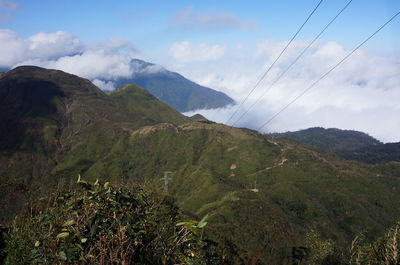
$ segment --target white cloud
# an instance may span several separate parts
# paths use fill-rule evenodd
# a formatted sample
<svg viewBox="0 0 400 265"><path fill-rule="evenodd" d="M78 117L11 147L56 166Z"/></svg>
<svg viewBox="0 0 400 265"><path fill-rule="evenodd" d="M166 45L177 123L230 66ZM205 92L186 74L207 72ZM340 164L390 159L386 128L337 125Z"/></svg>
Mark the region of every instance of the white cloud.
<svg viewBox="0 0 400 265"><path fill-rule="evenodd" d="M398 59L371 54L364 50L359 50L351 57L306 94L293 104L263 129L264 132L295 130L316 126L333 127L363 131L383 141L389 142L400 141L400 103L400 71ZM235 125L257 129L339 61L349 52L336 42L319 43L306 54L266 95L253 109ZM224 64L210 64L192 63L180 68L185 75L200 83L220 90L232 96L237 102L241 102L277 55L284 44L270 41L260 43L254 54L248 54L247 59L236 63L239 59L235 57L225 58ZM245 104L244 110L247 110L302 50L305 42L295 42L293 47L280 61ZM205 110L197 111L209 119L225 123L235 110L236 106L227 108L216 110ZM232 121L236 121L244 111L242 109Z"/></svg>
<svg viewBox="0 0 400 265"><path fill-rule="evenodd" d="M10 67L25 60L45 60L81 52L83 48L83 46L78 38L67 32L59 31L52 33L44 33L42 32L34 35L26 39L20 39L15 32L3 28L0 32L0 41L1 45L0 54L0 67Z"/></svg>
<svg viewBox="0 0 400 265"><path fill-rule="evenodd" d="M115 85L114 82L110 81L106 82L108 81L103 81L98 79L94 79L92 82L94 85L103 90L107 91L111 91L115 89Z"/></svg>
<svg viewBox="0 0 400 265"><path fill-rule="evenodd" d="M20 39L15 32L5 29L0 29L0 42L1 46L0 53L0 67L9 67L18 62L26 58L28 53L27 45L26 45L25 41Z"/></svg>
<svg viewBox="0 0 400 265"><path fill-rule="evenodd" d="M46 68L58 69L90 79L96 79L100 78L104 80L113 80L122 77L127 77L131 76L133 72L130 66L130 62L131 58L129 56L117 54L108 54L103 51L86 51L81 54L61 57L56 60L51 60L42 62L34 63L36 65L42 66ZM20 64L30 64L29 60Z"/></svg>
<svg viewBox="0 0 400 265"><path fill-rule="evenodd" d="M170 55L175 59L181 62L198 61L205 61L216 60L222 57L225 53L226 46L220 45L210 45L206 43L202 43L195 45L191 45L189 41L185 40L185 41L175 43L171 46L170 51Z"/></svg>
<svg viewBox="0 0 400 265"><path fill-rule="evenodd" d="M19 37L16 33L10 30L5 29L0 31L0 43L2 48L0 50L0 67L9 68L13 68L20 65L34 65L49 68L62 70L86 78L97 81L102 87L109 89L113 86L105 81L115 80L119 78L129 77L133 75L134 70L131 66L132 55L138 51L132 43L122 38L110 38L106 43L97 43L86 45L82 43L79 39L70 33L61 31L49 33L40 32L25 39ZM151 70L156 72L156 69ZM101 81L106 83L99 83Z"/></svg>
<svg viewBox="0 0 400 265"><path fill-rule="evenodd" d="M83 46L80 40L71 34L66 32L59 31L52 33L47 33L41 32L30 37L24 42L28 47L29 56L32 58L37 58L46 59L57 58L63 56L68 55L82 51Z"/></svg>
<svg viewBox="0 0 400 265"><path fill-rule="evenodd" d="M185 9L178 12L172 17L172 23L183 26L190 29L204 29L208 30L223 29L228 29L226 28L235 29L250 30L256 27L255 21L249 20L243 20L239 18L235 15L231 13L225 12L212 11L204 12L198 12L194 11L192 6L190 6Z"/></svg>

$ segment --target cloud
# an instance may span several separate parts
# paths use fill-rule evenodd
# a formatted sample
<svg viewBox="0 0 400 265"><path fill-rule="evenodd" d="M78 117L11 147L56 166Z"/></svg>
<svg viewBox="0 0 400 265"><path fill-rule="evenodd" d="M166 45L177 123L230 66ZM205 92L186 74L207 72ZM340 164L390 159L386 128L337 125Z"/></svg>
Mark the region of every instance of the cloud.
<svg viewBox="0 0 400 265"><path fill-rule="evenodd" d="M190 6L185 9L178 12L172 17L172 23L177 25L181 25L187 28L192 29L218 30L221 29L233 29L250 30L256 28L256 23L253 21L245 21L240 19L235 15L231 13L225 12L210 11L208 12L198 12L194 11L192 6Z"/></svg>
<svg viewBox="0 0 400 265"><path fill-rule="evenodd" d="M0 31L0 41L1 45L0 54L0 67L5 68L13 68L20 65L32 65L61 70L93 80L97 80L98 85L106 89L111 89L113 86L108 81L129 77L133 74L135 69L131 65L132 55L138 52L135 46L130 42L122 38L111 38L103 43L95 43L87 45L83 43L71 33L60 31L49 33L41 32L24 39L19 37L16 33L10 30L4 29ZM151 70L156 72L156 69Z"/></svg>
<svg viewBox="0 0 400 265"><path fill-rule="evenodd" d="M285 131L303 129L314 126L335 127L345 129L351 129L363 131L383 141L388 142L400 141L399 133L400 129L400 76L399 59L373 54L363 50L359 50L344 63L262 129L265 132ZM268 92L264 98L239 121L234 125L247 128L257 129L308 87L345 56L349 51L339 44L334 42L320 42L315 46ZM241 59L236 57L224 58L222 63L190 63L181 68L182 73L200 84L221 90L232 96L237 102L241 102L274 59L277 52L286 42L263 41L257 48L265 48L264 53L257 49L252 53L247 54L247 59ZM231 122L235 121L257 100L278 76L304 48L304 41L296 42L288 53L274 68L256 91L249 99ZM225 123L238 106L230 107L216 110L203 110L197 111L209 119ZM186 114L191 115L196 112Z"/></svg>
<svg viewBox="0 0 400 265"><path fill-rule="evenodd" d="M115 83L111 81L105 81L97 79L94 79L92 82L94 85L101 89L105 91L110 91L115 90Z"/></svg>
<svg viewBox="0 0 400 265"><path fill-rule="evenodd" d="M13 12L14 12L18 9L18 5L15 1L7 0L0 0L0 22L4 22L10 19Z"/></svg>
<svg viewBox="0 0 400 265"><path fill-rule="evenodd" d="M30 60L19 63L21 65L35 65L53 69L58 69L86 78L91 79L114 80L118 78L131 76L133 72L130 66L131 57L126 55L116 54L108 54L103 51L95 51L89 50L77 55L61 57L55 60Z"/></svg>
<svg viewBox="0 0 400 265"><path fill-rule="evenodd" d="M30 37L24 42L27 46L30 58L37 58L48 59L57 58L63 56L80 52L83 50L83 46L80 40L71 34L66 32L59 31L52 33L47 33L41 32Z"/></svg>
<svg viewBox="0 0 400 265"><path fill-rule="evenodd" d="M202 43L195 45L191 45L189 41L185 40L185 41L175 43L171 46L170 51L170 55L175 59L181 62L198 61L205 61L216 60L222 57L225 53L226 46L220 45L210 45L206 43Z"/></svg>
<svg viewBox="0 0 400 265"><path fill-rule="evenodd" d="M44 33L42 32L34 35L26 39L20 39L15 32L3 28L0 32L0 41L1 45L0 54L0 67L10 67L24 60L38 60L36 59L46 60L80 52L83 50L83 46L79 39L67 32L59 31L52 33Z"/></svg>

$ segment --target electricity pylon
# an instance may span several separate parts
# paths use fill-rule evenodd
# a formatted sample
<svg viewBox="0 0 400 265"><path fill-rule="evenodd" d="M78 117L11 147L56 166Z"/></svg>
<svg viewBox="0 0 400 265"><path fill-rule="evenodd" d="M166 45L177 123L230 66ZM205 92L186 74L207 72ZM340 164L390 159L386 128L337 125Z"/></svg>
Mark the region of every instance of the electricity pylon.
<svg viewBox="0 0 400 265"><path fill-rule="evenodd" d="M173 172L169 171L165 171L164 173L164 177L160 179L163 180L164 180L164 192L168 192L168 184L169 180L173 179L169 177L168 178L168 174L170 174Z"/></svg>

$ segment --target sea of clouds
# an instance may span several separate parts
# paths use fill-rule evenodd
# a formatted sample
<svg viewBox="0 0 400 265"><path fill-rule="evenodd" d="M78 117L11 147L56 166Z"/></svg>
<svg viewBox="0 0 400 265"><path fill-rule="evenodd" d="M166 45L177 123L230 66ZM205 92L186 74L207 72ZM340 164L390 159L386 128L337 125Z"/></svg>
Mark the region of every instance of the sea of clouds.
<svg viewBox="0 0 400 265"><path fill-rule="evenodd" d="M392 55L377 54L360 49L309 91L291 105L261 130L265 132L278 132L298 130L315 126L332 127L364 131L384 142L395 142L400 141L400 58ZM237 112L238 105L216 110L202 110L186 113L188 115L199 113L212 120L225 123L229 120L233 113L238 112L228 123L237 126L257 129L293 100L335 65L351 51L336 42L320 42L314 45L274 86L270 86L278 77L304 49L310 41L296 41L260 84L254 92ZM224 55L219 54L216 60L206 62L181 60L175 64L175 69L199 83L222 91L234 98L238 103L242 102L249 92L285 46L287 42L278 42L271 40L265 40L257 45L256 49L241 52L241 44L233 48ZM242 119L238 120L245 111L249 111ZM254 105L257 100L258 104Z"/></svg>

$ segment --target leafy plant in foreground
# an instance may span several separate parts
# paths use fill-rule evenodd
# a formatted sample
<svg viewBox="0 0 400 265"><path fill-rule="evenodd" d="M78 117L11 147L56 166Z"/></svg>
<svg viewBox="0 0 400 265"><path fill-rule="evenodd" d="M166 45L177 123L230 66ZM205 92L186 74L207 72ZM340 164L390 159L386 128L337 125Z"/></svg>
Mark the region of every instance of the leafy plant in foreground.
<svg viewBox="0 0 400 265"><path fill-rule="evenodd" d="M56 196L53 205L38 215L30 218L16 218L9 232L6 236L6 244L5 251L6 255L5 264L206 264L207 260L205 243L200 239L202 229L206 224L205 220L199 221L178 222L180 217L178 209L167 198L159 201L153 200L141 189L131 191L123 187L116 188L107 183L102 184L98 181L91 183L78 179L80 190L69 192Z"/></svg>
<svg viewBox="0 0 400 265"><path fill-rule="evenodd" d="M371 264L384 265L396 265L400 264L400 222L389 229L385 236L371 243L364 243L363 236L356 237L352 243L350 264L355 265L367 265Z"/></svg>

